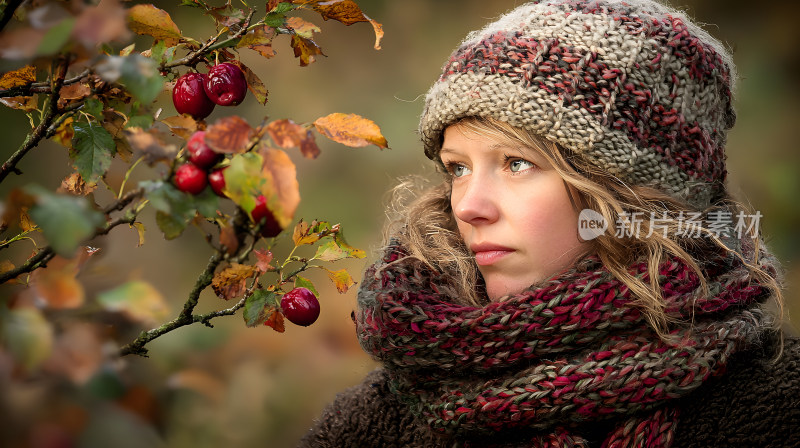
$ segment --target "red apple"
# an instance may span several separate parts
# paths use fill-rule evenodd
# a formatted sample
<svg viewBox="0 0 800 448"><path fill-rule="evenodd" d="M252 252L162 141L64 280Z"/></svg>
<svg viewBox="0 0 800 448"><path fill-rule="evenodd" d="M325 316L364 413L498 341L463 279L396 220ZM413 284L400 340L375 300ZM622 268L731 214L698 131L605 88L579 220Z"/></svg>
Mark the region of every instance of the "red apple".
<svg viewBox="0 0 800 448"><path fill-rule="evenodd" d="M204 138L205 136L205 131L196 131L190 138L187 143L187 151L189 155L189 160L194 164L201 168L207 168L213 166L222 159L224 155L213 150L207 145Z"/></svg>
<svg viewBox="0 0 800 448"><path fill-rule="evenodd" d="M225 181L223 173L227 166L216 170L212 170L208 175L208 181L214 193L221 197L227 197L223 191L225 187Z"/></svg>
<svg viewBox="0 0 800 448"><path fill-rule="evenodd" d="M280 234L283 229L277 221L273 213L267 208L266 199L264 195L259 195L256 200L256 205L252 211L251 216L256 224L264 222L261 229L261 235L264 237L271 238Z"/></svg>
<svg viewBox="0 0 800 448"><path fill-rule="evenodd" d="M206 95L215 103L222 106L234 106L240 104L245 98L247 91L247 84L245 76L241 69L236 65L229 63L221 63L211 68L206 76L206 80L204 86Z"/></svg>
<svg viewBox="0 0 800 448"><path fill-rule="evenodd" d="M202 168L198 167L190 162L180 166L175 172L174 183L179 190L195 195L203 191L207 183L207 178L206 173Z"/></svg>
<svg viewBox="0 0 800 448"><path fill-rule="evenodd" d="M178 79L172 93L173 104L179 114L188 114L198 120L205 119L213 110L216 104L210 100L206 94L204 86L206 79L205 75L195 72L189 72L179 78Z"/></svg>
<svg viewBox="0 0 800 448"><path fill-rule="evenodd" d="M292 289L281 298L281 308L284 315L289 321L297 325L304 326L308 326L314 323L317 319L320 313L320 305L318 299L309 289L302 287Z"/></svg>

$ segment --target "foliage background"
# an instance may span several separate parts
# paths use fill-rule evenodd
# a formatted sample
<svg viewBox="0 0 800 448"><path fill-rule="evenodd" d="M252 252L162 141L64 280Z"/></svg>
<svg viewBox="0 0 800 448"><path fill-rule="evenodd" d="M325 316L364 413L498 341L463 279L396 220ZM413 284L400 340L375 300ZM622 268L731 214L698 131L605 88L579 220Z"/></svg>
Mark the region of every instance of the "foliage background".
<svg viewBox="0 0 800 448"><path fill-rule="evenodd" d="M67 343L86 354L67 361L51 360L42 371L22 381L15 378L5 354L0 353L0 445L17 447L84 446L152 447L210 447L293 446L325 404L346 387L357 383L375 364L358 348L350 315L355 303L355 288L342 297L320 277L322 315L317 323L305 329L289 324L282 335L267 328L245 329L240 317L219 319L214 330L199 326L180 329L149 344L151 358L128 357L113 365L100 365L89 349L96 341L91 332L77 328ZM274 60L247 63L269 87L271 97L265 109L250 96L234 113L256 123L265 115L305 122L333 112L355 113L378 122L392 149L381 151L371 148L351 149L319 139L322 154L316 161L295 157L303 200L296 216L342 223L350 243L373 254L379 243L386 192L402 176L414 173L433 174L431 165L423 156L415 132L424 94L439 73L440 67L464 35L521 2L517 0L411 0L397 1L359 0L362 11L384 24L383 50L373 51L373 28L362 23L350 27L305 16L323 29L316 39L327 55L308 67L299 67L284 35L276 39ZM762 223L770 245L786 266L788 316L800 316L800 266L800 201L800 154L797 142L800 58L800 33L795 23L800 4L773 0L755 3L744 0L688 0L671 4L686 9L714 35L732 46L741 77L737 98L738 122L728 141L728 167L731 190L765 216ZM149 215L147 243L138 249L136 231L121 226L100 242L101 250L79 274L90 295L132 278L148 279L170 300L174 316L210 251L194 228L173 242L165 242ZM5 181L0 194L34 180L53 190L70 171L66 149L46 141L18 165L27 175ZM17 147L29 125L23 114L2 107L0 114L3 161ZM153 4L168 11L186 35L203 36L211 34L210 23L193 10L160 0ZM357 281L369 258L344 264ZM221 302L211 294L201 297L201 311L220 307ZM159 98L169 116L175 111L167 95ZM208 121L232 112L218 107ZM55 370L70 372L71 380L54 374ZM14 68L6 61L0 61L0 71ZM123 176L124 169L112 169L109 176ZM797 317L786 329L796 333ZM134 172L146 179L147 171Z"/></svg>

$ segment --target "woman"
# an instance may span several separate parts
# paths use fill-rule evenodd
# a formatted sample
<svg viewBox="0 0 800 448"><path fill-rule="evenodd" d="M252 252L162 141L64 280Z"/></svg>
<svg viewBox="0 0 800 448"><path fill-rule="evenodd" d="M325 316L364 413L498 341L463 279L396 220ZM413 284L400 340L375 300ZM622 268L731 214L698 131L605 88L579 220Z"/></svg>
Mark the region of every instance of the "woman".
<svg viewBox="0 0 800 448"><path fill-rule="evenodd" d="M794 339L783 338L765 304L781 309L780 268L759 237L757 218L727 196L724 144L735 119L731 91L737 74L724 47L680 13L648 0L546 0L521 6L468 37L445 64L443 73L428 93L419 129L427 155L444 170L446 180L411 202L389 234L384 254L363 276L355 319L361 346L384 365L359 385L339 395L303 440L301 446L335 447L442 446L607 446L611 447L748 446L800 446L800 348Z"/></svg>

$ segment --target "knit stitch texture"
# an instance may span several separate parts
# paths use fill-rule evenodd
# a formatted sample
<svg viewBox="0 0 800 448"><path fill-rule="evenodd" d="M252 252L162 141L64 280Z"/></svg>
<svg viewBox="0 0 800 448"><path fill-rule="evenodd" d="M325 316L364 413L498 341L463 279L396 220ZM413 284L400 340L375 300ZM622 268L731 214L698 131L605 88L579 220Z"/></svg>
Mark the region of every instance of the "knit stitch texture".
<svg viewBox="0 0 800 448"><path fill-rule="evenodd" d="M429 89L419 128L427 157L437 161L444 129L464 116L492 117L538 134L630 184L655 186L702 209L724 196L726 173L724 151L727 132L736 120L731 103L736 74L725 47L678 12L649 0L544 0L519 7L483 29L470 35L451 56L437 82Z"/></svg>
<svg viewBox="0 0 800 448"><path fill-rule="evenodd" d="M770 296L767 289L756 283L738 257L728 253L710 257L703 265L711 295L701 295L699 277L680 259L668 258L658 269L667 315L682 323L674 324L668 341L660 340L633 303L630 290L603 267L595 257L589 257L570 270L508 299L481 307L459 305L444 279L408 256L401 247L392 246L378 263L367 271L360 290L356 323L361 346L388 369L390 391L434 432L466 441L509 431L530 432L529 446L584 446L584 441L572 433L573 428L587 421L602 421L613 417L625 416L605 438L603 447L670 447L681 416L671 402L689 394L723 369L730 355L755 343L771 322L758 306ZM763 248L758 255L762 269L777 275L776 261ZM647 281L647 262L632 264L629 272ZM752 243L743 240L741 257L754 259Z"/></svg>

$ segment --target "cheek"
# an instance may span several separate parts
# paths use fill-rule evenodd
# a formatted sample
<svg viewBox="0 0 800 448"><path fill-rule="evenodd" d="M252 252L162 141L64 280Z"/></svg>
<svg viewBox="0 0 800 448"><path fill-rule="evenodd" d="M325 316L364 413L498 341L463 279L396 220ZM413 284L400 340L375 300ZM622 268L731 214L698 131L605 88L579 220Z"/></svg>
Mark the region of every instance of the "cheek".
<svg viewBox="0 0 800 448"><path fill-rule="evenodd" d="M559 188L553 188L549 191L528 199L525 203L534 205L528 208L521 223L530 237L554 252L566 250L580 244L577 231L579 211L574 209L562 184Z"/></svg>

